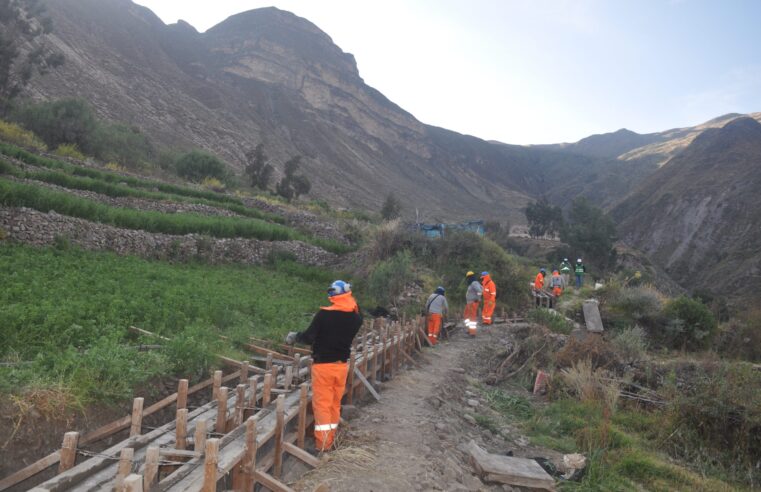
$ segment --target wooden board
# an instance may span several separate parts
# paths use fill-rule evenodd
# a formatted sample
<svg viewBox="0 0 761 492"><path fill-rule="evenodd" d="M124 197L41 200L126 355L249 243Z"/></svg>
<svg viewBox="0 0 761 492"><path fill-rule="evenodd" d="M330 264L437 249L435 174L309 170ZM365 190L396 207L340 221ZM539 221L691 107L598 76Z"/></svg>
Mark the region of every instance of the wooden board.
<svg viewBox="0 0 761 492"><path fill-rule="evenodd" d="M474 441L470 441L468 448L472 465L485 482L495 482L547 491L555 491L555 481L535 460L522 458L511 457L488 453L477 445Z"/></svg>

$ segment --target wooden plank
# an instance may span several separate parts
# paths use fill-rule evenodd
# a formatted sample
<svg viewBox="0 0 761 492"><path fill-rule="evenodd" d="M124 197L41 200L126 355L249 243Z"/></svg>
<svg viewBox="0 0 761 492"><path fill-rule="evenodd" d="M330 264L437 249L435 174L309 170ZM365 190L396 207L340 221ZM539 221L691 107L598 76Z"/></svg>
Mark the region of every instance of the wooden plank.
<svg viewBox="0 0 761 492"><path fill-rule="evenodd" d="M60 462L60 450L54 452L18 471L0 480L0 491L3 491L15 485Z"/></svg>
<svg viewBox="0 0 761 492"><path fill-rule="evenodd" d="M223 386L219 390L219 395L217 401L217 417L215 423L215 432L222 434L226 433L227 421L228 388Z"/></svg>
<svg viewBox="0 0 761 492"><path fill-rule="evenodd" d="M319 459L304 450L293 444L289 443L285 443L283 447L284 451L288 452L288 453L314 468L318 467L321 463Z"/></svg>
<svg viewBox="0 0 761 492"><path fill-rule="evenodd" d="M256 434L257 436L257 425L256 420L251 416L246 422L245 450L243 460L241 461L244 484L244 491L253 491L256 484L256 465L257 443Z"/></svg>
<svg viewBox="0 0 761 492"><path fill-rule="evenodd" d="M488 453L477 445L474 441L470 441L468 447L471 463L484 480L488 482L495 482L541 490L555 491L555 481L535 460L522 458L518 458Z"/></svg>
<svg viewBox="0 0 761 492"><path fill-rule="evenodd" d="M60 453L60 462L58 470L59 474L71 468L75 465L76 459L79 436L79 432L66 432L64 436Z"/></svg>
<svg viewBox="0 0 761 492"><path fill-rule="evenodd" d="M418 327L419 332L424 341L426 342L429 347L433 347L433 345L430 341L425 333L422 329L423 328Z"/></svg>
<svg viewBox="0 0 761 492"><path fill-rule="evenodd" d="M249 365L248 361L241 361L239 366L240 368L240 382L241 384L245 384L247 382L249 369Z"/></svg>
<svg viewBox="0 0 761 492"><path fill-rule="evenodd" d="M130 437L136 436L142 434L142 424L143 412L144 398L138 397L133 400L132 414L131 418Z"/></svg>
<svg viewBox="0 0 761 492"><path fill-rule="evenodd" d="M214 438L206 440L205 452L203 485L201 490L204 492L216 492L217 488L217 481L218 477L217 470L219 446L219 439Z"/></svg>
<svg viewBox="0 0 761 492"><path fill-rule="evenodd" d="M361 373L358 368L355 367L354 370L357 377L364 385L377 401L380 401L380 396L375 390L372 386L367 380Z"/></svg>
<svg viewBox="0 0 761 492"><path fill-rule="evenodd" d="M274 439L275 439L274 476L278 478L282 476L283 443L285 420L284 395L279 395L276 402L276 423Z"/></svg>
<svg viewBox="0 0 761 492"><path fill-rule="evenodd" d="M207 427L208 423L207 419L198 419L200 420L196 423L196 427L194 435L194 452L195 456L201 456L205 448L205 444L207 435Z"/></svg>
<svg viewBox="0 0 761 492"><path fill-rule="evenodd" d="M197 456L194 450L185 450L169 448L159 448L159 452L160 456L174 457L183 458L193 458ZM205 445L205 438L204 440L204 447Z"/></svg>
<svg viewBox="0 0 761 492"><path fill-rule="evenodd" d="M261 471L257 471L255 474L257 481L266 487L274 492L295 492L294 490L265 472Z"/></svg>
<svg viewBox="0 0 761 492"><path fill-rule="evenodd" d="M409 355L406 353L402 352L402 356L412 364L417 367L420 367L420 364L416 361Z"/></svg>
<svg viewBox="0 0 761 492"><path fill-rule="evenodd" d="M177 410L187 408L188 387L189 379L180 379L178 383L178 390L176 394L176 398L177 404L176 406Z"/></svg>
<svg viewBox="0 0 761 492"><path fill-rule="evenodd" d="M254 337L249 337L249 340L253 341L262 346L273 346L281 350L287 350L290 346L286 344L276 342L269 340L265 340ZM309 349L297 347L293 346L294 353L300 353L303 355L311 355L312 351Z"/></svg>

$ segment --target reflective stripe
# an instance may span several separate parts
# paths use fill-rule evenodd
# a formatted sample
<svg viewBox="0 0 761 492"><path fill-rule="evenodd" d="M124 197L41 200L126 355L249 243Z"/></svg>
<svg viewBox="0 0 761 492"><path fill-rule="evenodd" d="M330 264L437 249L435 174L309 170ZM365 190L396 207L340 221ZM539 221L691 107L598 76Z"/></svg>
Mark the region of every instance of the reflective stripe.
<svg viewBox="0 0 761 492"><path fill-rule="evenodd" d="M333 425L337 426L337 424L323 424L321 425L315 425L315 431L328 431L334 428Z"/></svg>
<svg viewBox="0 0 761 492"><path fill-rule="evenodd" d="M339 424L337 423L333 423L335 424L330 424L330 426L331 430L336 429L337 429Z"/></svg>

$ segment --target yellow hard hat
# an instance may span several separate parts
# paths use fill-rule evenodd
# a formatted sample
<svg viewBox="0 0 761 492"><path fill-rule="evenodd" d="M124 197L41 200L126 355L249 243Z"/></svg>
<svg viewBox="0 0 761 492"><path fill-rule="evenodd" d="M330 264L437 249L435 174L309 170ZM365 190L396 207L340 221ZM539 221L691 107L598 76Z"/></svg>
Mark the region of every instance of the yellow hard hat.
<svg viewBox="0 0 761 492"><path fill-rule="evenodd" d="M466 273L466 277L474 275L474 272L473 271L469 271Z"/></svg>

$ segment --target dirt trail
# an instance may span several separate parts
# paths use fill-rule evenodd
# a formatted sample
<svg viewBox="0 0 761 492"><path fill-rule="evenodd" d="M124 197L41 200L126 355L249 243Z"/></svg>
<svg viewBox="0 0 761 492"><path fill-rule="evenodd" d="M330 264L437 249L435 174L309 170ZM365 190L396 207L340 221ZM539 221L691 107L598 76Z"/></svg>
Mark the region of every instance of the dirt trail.
<svg viewBox="0 0 761 492"><path fill-rule="evenodd" d="M534 456L526 438L517 434L514 429L502 427L497 433L478 427L473 415L489 414L485 401L479 396L478 379L467 374L478 374L478 355L487 344L493 344L503 337L507 325L495 325L474 339L467 338L460 329L451 339L440 344L434 349L426 348L419 367L404 371L399 376L383 385L380 402L366 402L358 408L358 414L344 429L338 450L323 458L326 462L294 485L297 490L312 491L316 485L326 482L332 492L367 491L440 491L514 490L507 486L482 483L474 474L466 456L460 449L472 439L491 452L514 451L516 456Z"/></svg>

